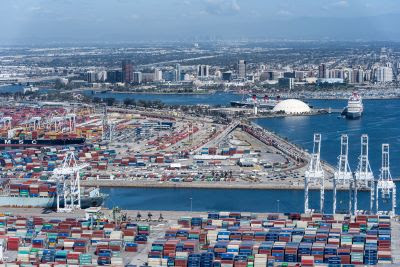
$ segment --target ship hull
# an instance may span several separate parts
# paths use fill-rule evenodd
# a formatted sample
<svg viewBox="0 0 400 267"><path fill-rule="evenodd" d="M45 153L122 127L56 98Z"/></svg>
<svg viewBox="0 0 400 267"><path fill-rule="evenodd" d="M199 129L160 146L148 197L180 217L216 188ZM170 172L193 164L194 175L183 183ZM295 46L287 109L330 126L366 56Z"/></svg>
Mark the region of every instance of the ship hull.
<svg viewBox="0 0 400 267"><path fill-rule="evenodd" d="M346 112L345 116L346 116L347 119L357 119L361 118L362 114L362 112Z"/></svg>
<svg viewBox="0 0 400 267"><path fill-rule="evenodd" d="M7 139L1 138L0 141L0 147L31 147L52 146L58 146L77 145L81 145L85 143L86 139L84 138L80 138L58 139L20 139L22 140L16 139Z"/></svg>
<svg viewBox="0 0 400 267"><path fill-rule="evenodd" d="M248 106L252 106L254 105L249 105L249 104L237 101L232 101L230 102L232 107L241 107Z"/></svg>
<svg viewBox="0 0 400 267"><path fill-rule="evenodd" d="M245 102L235 101L231 101L230 103L232 107L246 107L253 108L255 104L253 103ZM273 109L273 107L276 105L274 104L258 103L257 106L258 108Z"/></svg>
<svg viewBox="0 0 400 267"><path fill-rule="evenodd" d="M57 208L57 197L26 197L0 196L0 207L28 207L51 208ZM89 197L81 197L81 208L83 209L91 207L98 207L102 205L104 201L104 196L93 196ZM62 199L60 205L63 206L64 202Z"/></svg>

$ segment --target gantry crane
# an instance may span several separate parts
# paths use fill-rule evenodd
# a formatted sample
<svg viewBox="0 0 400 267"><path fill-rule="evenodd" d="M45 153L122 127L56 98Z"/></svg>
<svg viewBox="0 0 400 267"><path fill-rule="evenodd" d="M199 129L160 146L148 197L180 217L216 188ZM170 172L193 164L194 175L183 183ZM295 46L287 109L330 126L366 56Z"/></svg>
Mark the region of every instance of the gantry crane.
<svg viewBox="0 0 400 267"><path fill-rule="evenodd" d="M391 216L395 216L396 202L396 186L393 180L390 172L389 149L389 144L382 144L382 165L379 178L377 185L376 192L376 209L378 214L380 212L379 208L379 204L380 194L381 192L381 199L388 199L392 198L392 202L390 214Z"/></svg>
<svg viewBox="0 0 400 267"><path fill-rule="evenodd" d="M311 156L307 171L305 173L305 182L304 205L304 209L305 213L311 213L309 206L309 186L312 185L319 187L320 191L320 210L322 214L324 207L324 195L325 191L324 176L324 171L320 160L321 138L321 134L314 134L313 152Z"/></svg>
<svg viewBox="0 0 400 267"><path fill-rule="evenodd" d="M77 160L73 151L69 151L66 155L61 166L57 168L52 172L55 177L57 182L57 212L70 212L77 209L81 209L81 201L80 178L79 171L84 168L88 166L87 164L78 165ZM61 206L61 199L65 203L63 209Z"/></svg>
<svg viewBox="0 0 400 267"><path fill-rule="evenodd" d="M373 211L375 184L374 177L369 161L368 149L369 143L368 135L364 134L361 137L361 156L360 154L357 170L355 174L354 197L354 211L356 215L358 211L358 189L365 188L370 190L370 210L371 214Z"/></svg>
<svg viewBox="0 0 400 267"><path fill-rule="evenodd" d="M349 166L348 157L348 135L344 133L341 137L341 150L340 155L338 159L338 166L336 172L334 173L333 186L333 214L336 214L337 202L337 187L339 186L348 187L349 191L349 212L351 215L352 205L352 201L351 197L353 180L353 176Z"/></svg>

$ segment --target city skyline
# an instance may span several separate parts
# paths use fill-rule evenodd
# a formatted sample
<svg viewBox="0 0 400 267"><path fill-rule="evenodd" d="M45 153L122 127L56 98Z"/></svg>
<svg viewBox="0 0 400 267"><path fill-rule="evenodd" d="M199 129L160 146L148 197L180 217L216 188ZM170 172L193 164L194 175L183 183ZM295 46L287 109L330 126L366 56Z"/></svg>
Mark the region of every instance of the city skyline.
<svg viewBox="0 0 400 267"><path fill-rule="evenodd" d="M183 1L171 0L121 0L110 2L85 0L81 1L59 0L55 1L45 0L36 1L18 0L14 1L6 0L1 4L6 11L0 19L3 26L3 31L1 44L28 44L104 42L111 43L127 42L219 40L229 39L242 40L251 39L274 40L278 39L297 40L399 40L400 29L395 26L399 23L400 3L394 0L360 0L316 1L306 0L294 1L230 0L187 0Z"/></svg>

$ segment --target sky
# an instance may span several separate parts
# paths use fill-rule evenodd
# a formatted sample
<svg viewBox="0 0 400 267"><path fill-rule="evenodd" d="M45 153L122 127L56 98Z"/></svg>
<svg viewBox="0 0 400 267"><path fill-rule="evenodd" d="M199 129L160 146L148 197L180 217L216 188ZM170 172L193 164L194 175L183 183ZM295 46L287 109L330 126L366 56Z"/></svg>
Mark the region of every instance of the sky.
<svg viewBox="0 0 400 267"><path fill-rule="evenodd" d="M0 0L0 27L1 31L0 43L40 43L63 42L97 42L118 43L122 42L214 40L278 39L301 40L396 40L400 39L400 0L394 0Z"/></svg>

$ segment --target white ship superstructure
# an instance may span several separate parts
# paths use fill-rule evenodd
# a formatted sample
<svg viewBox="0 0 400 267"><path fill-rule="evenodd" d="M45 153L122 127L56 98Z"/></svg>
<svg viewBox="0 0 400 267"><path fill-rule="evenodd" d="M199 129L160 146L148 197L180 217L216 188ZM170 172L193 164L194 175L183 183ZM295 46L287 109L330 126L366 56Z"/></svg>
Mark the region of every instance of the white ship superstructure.
<svg viewBox="0 0 400 267"><path fill-rule="evenodd" d="M363 106L362 99L357 93L353 93L353 95L349 98L347 107L345 110L345 114L346 118L353 119L357 119L361 117L363 112Z"/></svg>

